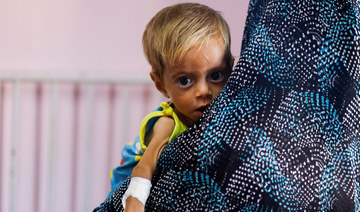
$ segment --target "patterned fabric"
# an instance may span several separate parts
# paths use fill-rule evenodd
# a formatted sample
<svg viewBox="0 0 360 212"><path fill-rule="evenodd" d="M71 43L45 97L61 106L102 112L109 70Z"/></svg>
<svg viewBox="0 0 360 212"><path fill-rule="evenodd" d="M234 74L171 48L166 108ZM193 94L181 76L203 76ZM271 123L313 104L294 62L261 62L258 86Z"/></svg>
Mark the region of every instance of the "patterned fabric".
<svg viewBox="0 0 360 212"><path fill-rule="evenodd" d="M146 204L146 211L355 211L360 211L360 40L360 0L251 0L245 30L241 57L225 88L197 124L168 144L160 158L153 180L151 194ZM122 211L120 199L126 183L99 207L97 211Z"/></svg>
<svg viewBox="0 0 360 212"><path fill-rule="evenodd" d="M171 136L169 140L171 141L172 139L188 129L188 127L180 121L173 109L171 105L173 103L162 102L158 108L149 114L143 119L141 123L139 136L136 137L135 141L130 143L126 144L122 151L122 159L120 165L115 168L111 171L110 177L111 185L111 191L109 195L127 179L131 175L132 171L137 164L140 160L147 147L144 140L146 135L153 127L159 117L164 116L170 116L174 119L175 125L174 129Z"/></svg>

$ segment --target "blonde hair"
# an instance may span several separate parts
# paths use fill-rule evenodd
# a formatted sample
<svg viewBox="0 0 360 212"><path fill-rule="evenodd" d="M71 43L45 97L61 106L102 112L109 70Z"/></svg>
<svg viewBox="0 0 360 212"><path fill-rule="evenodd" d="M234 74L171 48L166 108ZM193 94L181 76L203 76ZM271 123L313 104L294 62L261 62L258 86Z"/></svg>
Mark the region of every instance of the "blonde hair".
<svg viewBox="0 0 360 212"><path fill-rule="evenodd" d="M223 38L226 55L229 66L232 62L232 58L230 50L230 34L228 25L220 13L204 5L196 3L182 3L167 7L159 11L151 20L147 25L143 35L143 47L145 55L151 66L153 71L162 79L164 68L168 67L172 68L178 64L189 50L194 47L200 47L205 44L211 39L218 38Z"/></svg>

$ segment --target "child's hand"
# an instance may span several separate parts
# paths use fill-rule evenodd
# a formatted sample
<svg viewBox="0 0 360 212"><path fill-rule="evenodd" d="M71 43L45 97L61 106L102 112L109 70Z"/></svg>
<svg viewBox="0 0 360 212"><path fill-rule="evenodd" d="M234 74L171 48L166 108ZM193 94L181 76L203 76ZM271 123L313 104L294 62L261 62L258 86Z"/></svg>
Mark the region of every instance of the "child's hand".
<svg viewBox="0 0 360 212"><path fill-rule="evenodd" d="M140 201L137 199L130 196L131 197L128 197L126 201L126 205L125 212L144 212L144 206L141 201Z"/></svg>

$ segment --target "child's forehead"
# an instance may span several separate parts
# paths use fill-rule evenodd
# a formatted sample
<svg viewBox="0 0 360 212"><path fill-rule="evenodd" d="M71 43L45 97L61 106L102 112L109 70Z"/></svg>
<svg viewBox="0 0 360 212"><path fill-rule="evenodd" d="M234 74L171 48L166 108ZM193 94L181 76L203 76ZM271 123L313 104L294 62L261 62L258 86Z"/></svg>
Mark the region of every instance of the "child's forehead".
<svg viewBox="0 0 360 212"><path fill-rule="evenodd" d="M197 54L203 52L203 50L207 51L211 51L215 46L213 45L220 46L218 45L222 46L224 54L226 50L225 43L225 41L220 37L208 37L210 38L203 39L193 45L185 46L183 48L182 54L178 54L178 55L175 61L178 62L175 64L179 65L179 63L183 63L183 60L185 60L187 55L191 52L193 56L197 56Z"/></svg>
<svg viewBox="0 0 360 212"><path fill-rule="evenodd" d="M226 48L226 43L223 37L219 35L213 35L206 38L193 43L192 45L183 45L177 49L179 50L174 52L174 54L168 54L167 57L163 58L163 70L161 74L162 75L166 74L166 69L171 71L177 70L182 67L184 67L184 64L188 63L190 57L190 60L194 58L202 58L198 55L202 55L206 58L210 54L211 54L216 50L218 53L215 58L219 61L225 61L229 59L228 56L229 56L227 46ZM231 58L231 53L230 56Z"/></svg>
<svg viewBox="0 0 360 212"><path fill-rule="evenodd" d="M185 73L190 73L194 71L200 71L198 70L206 71L210 71L216 69L216 70L221 69L225 69L227 64L226 59L226 52L224 48L224 44L218 40L213 40L208 43L208 47L207 45L190 49L183 58L180 62L173 66L167 66L164 73L167 74L172 75L180 73L187 74Z"/></svg>

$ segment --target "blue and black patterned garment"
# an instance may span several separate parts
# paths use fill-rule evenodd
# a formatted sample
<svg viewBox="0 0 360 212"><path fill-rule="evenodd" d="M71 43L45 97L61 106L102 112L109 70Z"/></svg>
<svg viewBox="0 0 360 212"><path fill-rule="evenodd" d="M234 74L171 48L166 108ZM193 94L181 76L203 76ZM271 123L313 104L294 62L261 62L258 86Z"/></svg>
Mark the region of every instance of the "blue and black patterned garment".
<svg viewBox="0 0 360 212"><path fill-rule="evenodd" d="M360 211L360 0L327 1L319 0L251 0L244 35L241 57L226 86L211 106L194 126L168 144L159 160L156 172L153 178L151 194L146 204L146 211L343 211ZM121 198L128 184L124 183L96 211L122 211Z"/></svg>

